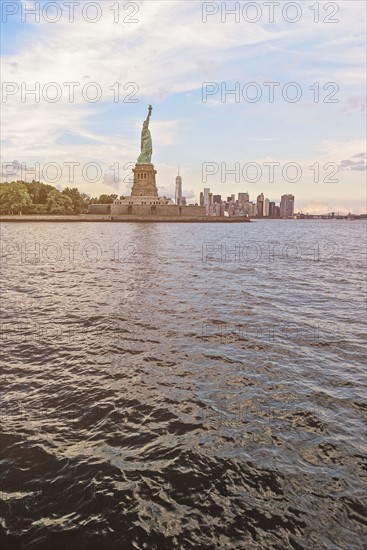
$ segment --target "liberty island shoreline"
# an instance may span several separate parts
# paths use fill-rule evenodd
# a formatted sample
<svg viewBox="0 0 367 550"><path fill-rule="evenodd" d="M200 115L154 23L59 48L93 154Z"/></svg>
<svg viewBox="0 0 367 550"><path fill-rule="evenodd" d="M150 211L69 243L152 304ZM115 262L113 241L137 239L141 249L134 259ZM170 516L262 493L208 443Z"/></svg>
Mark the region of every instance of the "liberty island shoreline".
<svg viewBox="0 0 367 550"><path fill-rule="evenodd" d="M245 223L249 223L251 219L244 217L235 217L231 218L221 217L222 218L205 216L201 217L169 216L153 216L155 217L124 215L126 216L96 215L86 215L59 215L61 216L49 215L42 216L34 215L13 215L0 216L0 223L3 222L114 222L159 223L165 222L172 223Z"/></svg>

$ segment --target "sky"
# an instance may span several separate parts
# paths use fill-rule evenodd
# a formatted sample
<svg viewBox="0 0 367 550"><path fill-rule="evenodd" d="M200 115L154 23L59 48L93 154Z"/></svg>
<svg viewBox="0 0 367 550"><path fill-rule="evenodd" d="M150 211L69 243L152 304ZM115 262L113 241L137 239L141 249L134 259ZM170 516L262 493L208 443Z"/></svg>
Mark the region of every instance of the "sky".
<svg viewBox="0 0 367 550"><path fill-rule="evenodd" d="M190 203L198 202L200 191L207 187L224 198L233 193L248 192L252 201L261 193L278 204L282 194L295 194L295 210L312 213L345 212L366 213L365 53L366 3L360 0L277 2L202 2L196 0L119 2L115 1L1 1L1 48L2 92L1 155L2 181L39 179L60 189L70 186L95 197L103 193L130 194L132 168L140 153L140 132L150 104L154 105L150 125L153 143L153 162L157 171L157 184L160 195L173 197L178 165L183 181L183 193Z"/></svg>

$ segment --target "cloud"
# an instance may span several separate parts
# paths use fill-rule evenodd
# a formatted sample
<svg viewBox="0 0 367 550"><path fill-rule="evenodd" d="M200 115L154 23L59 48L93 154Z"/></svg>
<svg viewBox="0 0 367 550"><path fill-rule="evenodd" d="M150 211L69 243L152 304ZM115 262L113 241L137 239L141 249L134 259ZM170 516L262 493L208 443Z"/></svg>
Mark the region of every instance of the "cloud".
<svg viewBox="0 0 367 550"><path fill-rule="evenodd" d="M351 114L352 112L356 111L360 113L365 113L366 111L366 101L365 97L355 95L350 97L345 101L344 106L341 110L342 113Z"/></svg>
<svg viewBox="0 0 367 550"><path fill-rule="evenodd" d="M116 190L119 190L120 186L120 178L114 174L106 174L106 172L103 176L103 185L110 187Z"/></svg>
<svg viewBox="0 0 367 550"><path fill-rule="evenodd" d="M173 198L175 195L175 188L173 185L165 186L164 186L157 184L157 185L159 196L165 196L171 198Z"/></svg>
<svg viewBox="0 0 367 550"><path fill-rule="evenodd" d="M3 162L1 165L1 181L4 182L8 182L14 180L20 174L21 166L20 162L16 160L15 160L11 162Z"/></svg>
<svg viewBox="0 0 367 550"><path fill-rule="evenodd" d="M185 191L186 200L187 199L193 199L197 200L197 194L192 190L188 190L190 191Z"/></svg>
<svg viewBox="0 0 367 550"><path fill-rule="evenodd" d="M367 170L367 166L366 161L353 161L350 159L345 159L347 160L343 160L340 162L340 166L341 170L354 171L365 171Z"/></svg>
<svg viewBox="0 0 367 550"><path fill-rule="evenodd" d="M336 162L341 163L346 156L350 158L354 158L354 155L361 155L361 153L357 153L354 151L361 151L365 146L365 141L362 139L356 139L334 140L323 140L320 145L319 149L321 157L327 158L331 158ZM363 152L362 155L366 155Z"/></svg>
<svg viewBox="0 0 367 550"><path fill-rule="evenodd" d="M344 170L352 172L363 172L367 170L367 157L366 153L355 153L354 155L350 155L350 159L344 159L339 163L341 170ZM357 160L351 160L353 159L359 159Z"/></svg>

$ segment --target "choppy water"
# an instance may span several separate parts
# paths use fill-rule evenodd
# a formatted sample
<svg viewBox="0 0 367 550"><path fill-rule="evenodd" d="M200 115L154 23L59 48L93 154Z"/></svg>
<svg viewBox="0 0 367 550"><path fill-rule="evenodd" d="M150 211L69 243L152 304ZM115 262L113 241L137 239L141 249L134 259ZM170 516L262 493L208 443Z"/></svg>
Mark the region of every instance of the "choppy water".
<svg viewBox="0 0 367 550"><path fill-rule="evenodd" d="M159 224L2 224L2 429L1 540L7 548L27 548L83 550L146 549L366 549L364 457L365 367L365 257L366 222L331 221L261 221L243 225Z"/></svg>

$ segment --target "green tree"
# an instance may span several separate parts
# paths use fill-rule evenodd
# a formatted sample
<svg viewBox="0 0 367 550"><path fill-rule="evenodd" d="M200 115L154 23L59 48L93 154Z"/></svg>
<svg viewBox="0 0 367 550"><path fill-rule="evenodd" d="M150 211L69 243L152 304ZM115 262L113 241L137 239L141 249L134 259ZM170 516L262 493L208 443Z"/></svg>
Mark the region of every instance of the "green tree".
<svg viewBox="0 0 367 550"><path fill-rule="evenodd" d="M2 183L0 185L0 211L2 214L7 212L7 206L5 205L6 195L6 184Z"/></svg>
<svg viewBox="0 0 367 550"><path fill-rule="evenodd" d="M59 191L55 189L48 195L47 202L47 207L48 213L53 214L59 215L66 214L72 214L74 210L73 203L70 197L59 192Z"/></svg>
<svg viewBox="0 0 367 550"><path fill-rule="evenodd" d="M83 213L88 212L89 204L90 206L91 202L90 196L84 193L81 193L80 195L82 203L82 211Z"/></svg>
<svg viewBox="0 0 367 550"><path fill-rule="evenodd" d="M32 204L32 201L28 193L27 188L23 182L12 182L8 184L6 183L1 185L1 193L0 197L1 203L1 212L7 212L13 214L17 214L21 215L24 209Z"/></svg>
<svg viewBox="0 0 367 550"><path fill-rule="evenodd" d="M114 200L119 196L115 194L108 195L106 194L101 194L98 200L99 205L100 204L112 204Z"/></svg>
<svg viewBox="0 0 367 550"><path fill-rule="evenodd" d="M84 211L83 206L83 199L78 189L76 188L72 188L66 187L62 192L62 194L70 198L72 202L74 214L79 214Z"/></svg>
<svg viewBox="0 0 367 550"><path fill-rule="evenodd" d="M47 199L49 193L55 190L55 187L50 185L39 182L33 181L27 184L28 191L32 199L33 204L47 204Z"/></svg>

